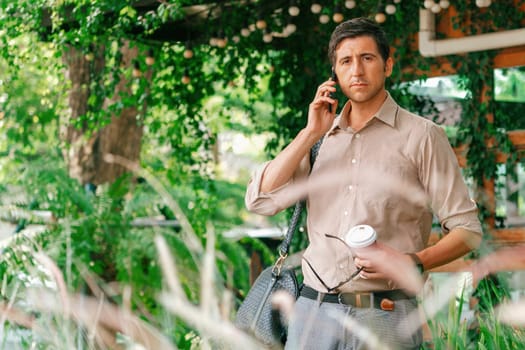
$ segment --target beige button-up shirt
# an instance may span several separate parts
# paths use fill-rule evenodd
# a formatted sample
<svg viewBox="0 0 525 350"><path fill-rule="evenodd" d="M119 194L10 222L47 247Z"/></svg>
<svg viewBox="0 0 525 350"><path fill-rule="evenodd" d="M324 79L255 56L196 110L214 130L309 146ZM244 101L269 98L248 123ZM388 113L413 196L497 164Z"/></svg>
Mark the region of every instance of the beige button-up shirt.
<svg viewBox="0 0 525 350"><path fill-rule="evenodd" d="M375 116L357 133L348 126L346 118L339 117L348 114L352 104L347 103L331 129L326 135L309 178L309 159L305 158L291 180L285 185L269 193L261 193L259 187L267 162L254 174L248 186L245 199L247 207L254 212L265 215L272 215L290 206L301 196L307 197L307 228L309 243L303 257L302 269L304 277L304 283L321 292L327 292L326 286L332 288L344 281L356 270L350 248L344 242L345 235L351 227L361 224L371 225L377 232L378 240L402 252L418 252L426 246L431 230L434 214L445 234L455 227L461 227L474 232L482 232L475 202L471 199L460 170L456 157L442 128L430 121L399 107L389 94L383 105ZM358 278L339 287L337 291L377 291L397 288L390 280L365 280Z"/></svg>

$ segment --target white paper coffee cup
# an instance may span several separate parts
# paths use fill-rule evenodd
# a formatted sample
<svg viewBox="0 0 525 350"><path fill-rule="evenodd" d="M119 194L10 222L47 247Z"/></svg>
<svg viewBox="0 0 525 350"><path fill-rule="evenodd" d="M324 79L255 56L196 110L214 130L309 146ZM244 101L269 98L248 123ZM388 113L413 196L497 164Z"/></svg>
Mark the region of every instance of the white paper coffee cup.
<svg viewBox="0 0 525 350"><path fill-rule="evenodd" d="M377 237L377 233L371 226L367 225L358 225L353 227L349 230L345 236L345 241L349 247L354 248L364 248L369 246L375 242Z"/></svg>

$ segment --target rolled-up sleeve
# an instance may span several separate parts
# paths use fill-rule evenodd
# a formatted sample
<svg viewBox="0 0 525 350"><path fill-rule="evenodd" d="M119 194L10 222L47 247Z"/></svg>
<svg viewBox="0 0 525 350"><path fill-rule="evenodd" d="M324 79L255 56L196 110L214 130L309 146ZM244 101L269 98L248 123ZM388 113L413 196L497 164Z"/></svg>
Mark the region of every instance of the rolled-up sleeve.
<svg viewBox="0 0 525 350"><path fill-rule="evenodd" d="M247 186L245 197L245 204L248 210L257 214L269 216L274 215L287 208L296 202L297 198L297 189L292 188L292 184L300 179L303 179L308 172L310 165L303 160L300 166L290 181L276 189L270 192L265 193L260 191L261 183L265 171L270 162L266 162L259 167L253 174Z"/></svg>
<svg viewBox="0 0 525 350"><path fill-rule="evenodd" d="M422 176L422 181L431 200L431 206L439 219L444 233L447 233L458 226L481 235L482 229L477 214L478 212L476 202L472 200L457 163L457 159L449 143L445 133L439 126L432 126L429 129L428 139L421 143L423 159Z"/></svg>

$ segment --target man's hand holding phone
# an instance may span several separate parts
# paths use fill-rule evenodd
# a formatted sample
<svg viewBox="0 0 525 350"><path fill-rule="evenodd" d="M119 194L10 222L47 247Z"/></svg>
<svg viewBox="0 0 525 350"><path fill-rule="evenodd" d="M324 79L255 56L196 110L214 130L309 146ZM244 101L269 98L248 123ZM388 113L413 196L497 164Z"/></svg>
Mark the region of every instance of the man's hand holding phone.
<svg viewBox="0 0 525 350"><path fill-rule="evenodd" d="M331 78L321 84L318 88L315 96L309 107L308 123L306 128L311 132L314 133L320 137L324 135L330 128L332 126L335 115L335 111L337 110L338 102L333 96L336 91L337 77L332 69Z"/></svg>

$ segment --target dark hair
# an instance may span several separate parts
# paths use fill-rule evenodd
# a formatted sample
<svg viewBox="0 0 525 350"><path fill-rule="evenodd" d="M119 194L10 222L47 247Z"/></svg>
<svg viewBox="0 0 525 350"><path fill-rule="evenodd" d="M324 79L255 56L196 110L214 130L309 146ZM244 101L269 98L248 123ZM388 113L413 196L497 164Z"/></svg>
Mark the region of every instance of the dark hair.
<svg viewBox="0 0 525 350"><path fill-rule="evenodd" d="M331 36L328 49L328 56L333 66L335 63L335 52L338 45L341 41L347 38L354 38L364 36L368 36L374 39L381 55L384 61L388 59L390 52L390 47L387 39L386 34L382 28L372 20L362 17L354 18L341 23L335 28Z"/></svg>

